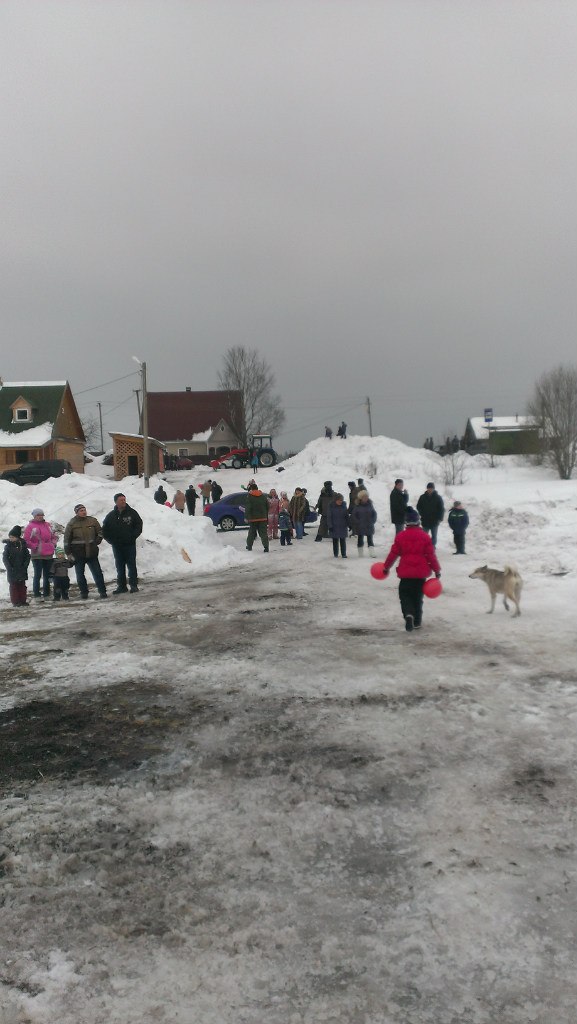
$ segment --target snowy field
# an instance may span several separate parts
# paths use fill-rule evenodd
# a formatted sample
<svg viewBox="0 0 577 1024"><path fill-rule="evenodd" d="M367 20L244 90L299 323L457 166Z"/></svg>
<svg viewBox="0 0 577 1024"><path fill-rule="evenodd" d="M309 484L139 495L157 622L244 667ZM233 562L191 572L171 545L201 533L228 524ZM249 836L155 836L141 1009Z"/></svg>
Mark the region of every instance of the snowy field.
<svg viewBox="0 0 577 1024"><path fill-rule="evenodd" d="M363 476L378 511L376 551L384 559L394 536L387 498L397 475L403 477L413 503L432 479L448 507L458 497L471 515L465 557L454 557L446 522L438 533L444 595L426 603L423 630L405 634L393 576L377 583L350 542L348 561L333 559L331 542L314 543L315 528L289 549L244 551L246 530L221 535L200 513L193 519L156 504L138 480L116 484L97 463L86 473L24 489L0 482L1 536L40 505L50 521L65 525L79 500L101 521L121 489L145 521L138 547L141 593L85 602L11 609L4 575L0 576L0 727L1 823L0 1024L469 1024L574 1024L576 1001L575 795L577 696L577 484L510 459L465 458L463 483L447 486L440 457L383 437L312 442L280 472L260 470L257 479L263 490L306 486L313 504L325 479L347 495L347 481ZM487 588L468 573L482 564L516 566L524 580L520 618L514 620L499 600L491 616ZM167 475L167 492L213 475L209 468ZM226 469L216 475L226 495L247 482L249 474ZM112 554L104 544L102 562L107 580L113 580Z"/></svg>

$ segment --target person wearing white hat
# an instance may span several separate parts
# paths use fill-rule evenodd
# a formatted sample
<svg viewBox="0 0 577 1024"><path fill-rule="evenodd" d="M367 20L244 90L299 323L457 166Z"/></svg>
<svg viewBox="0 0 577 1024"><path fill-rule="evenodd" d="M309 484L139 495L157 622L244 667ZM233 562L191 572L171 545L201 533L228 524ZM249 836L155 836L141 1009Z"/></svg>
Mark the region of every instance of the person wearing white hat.
<svg viewBox="0 0 577 1024"><path fill-rule="evenodd" d="M30 551L33 568L33 596L37 599L43 600L50 595L50 572L58 535L50 523L45 521L44 512L41 508L34 508L32 512L32 518L24 530L24 540Z"/></svg>

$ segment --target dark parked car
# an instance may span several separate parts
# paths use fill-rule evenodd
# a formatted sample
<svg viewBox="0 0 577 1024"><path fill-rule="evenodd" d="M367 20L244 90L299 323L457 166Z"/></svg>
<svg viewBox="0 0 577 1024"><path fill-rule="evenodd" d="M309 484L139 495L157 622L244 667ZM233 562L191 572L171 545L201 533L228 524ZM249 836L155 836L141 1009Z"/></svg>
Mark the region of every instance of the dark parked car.
<svg viewBox="0 0 577 1024"><path fill-rule="evenodd" d="M225 496L218 501L204 508L204 514L209 516L215 526L219 526L224 531L232 531L238 526L246 526L244 513L247 496L246 490ZM306 523L314 523L317 519L317 513L310 511L307 517Z"/></svg>
<svg viewBox="0 0 577 1024"><path fill-rule="evenodd" d="M12 469L6 470L0 474L0 479L20 485L37 484L53 478L72 473L72 467L69 461L63 460L37 460L39 461L25 462Z"/></svg>

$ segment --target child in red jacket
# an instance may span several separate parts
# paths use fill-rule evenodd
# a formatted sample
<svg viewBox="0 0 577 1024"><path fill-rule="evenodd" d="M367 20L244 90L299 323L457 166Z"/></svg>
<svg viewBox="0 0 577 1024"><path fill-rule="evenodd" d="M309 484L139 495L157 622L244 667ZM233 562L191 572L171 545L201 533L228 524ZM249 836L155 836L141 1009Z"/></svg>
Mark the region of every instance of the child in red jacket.
<svg viewBox="0 0 577 1024"><path fill-rule="evenodd" d="M397 574L400 580L399 587L399 597L406 630L410 632L415 628L420 628L422 620L423 584L433 571L438 579L442 573L430 536L420 526L419 512L408 506L405 515L405 529L397 534L384 565L385 578L396 559L400 559L397 569Z"/></svg>

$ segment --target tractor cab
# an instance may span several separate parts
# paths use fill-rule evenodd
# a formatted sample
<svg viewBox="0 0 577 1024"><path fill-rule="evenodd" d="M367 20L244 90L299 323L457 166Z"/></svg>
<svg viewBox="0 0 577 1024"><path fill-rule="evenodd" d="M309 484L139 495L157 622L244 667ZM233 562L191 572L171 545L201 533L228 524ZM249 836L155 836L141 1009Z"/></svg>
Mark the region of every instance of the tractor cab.
<svg viewBox="0 0 577 1024"><path fill-rule="evenodd" d="M268 434L255 434L249 438L249 447L258 450L263 448L272 449L272 435Z"/></svg>

